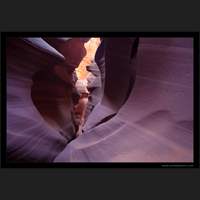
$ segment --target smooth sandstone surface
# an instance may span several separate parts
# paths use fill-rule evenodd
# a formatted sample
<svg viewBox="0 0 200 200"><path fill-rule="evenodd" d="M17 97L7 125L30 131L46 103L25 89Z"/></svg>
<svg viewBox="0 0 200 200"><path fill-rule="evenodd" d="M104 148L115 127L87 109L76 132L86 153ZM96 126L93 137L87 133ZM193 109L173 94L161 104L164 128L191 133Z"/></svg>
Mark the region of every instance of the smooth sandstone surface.
<svg viewBox="0 0 200 200"><path fill-rule="evenodd" d="M103 96L89 115L83 129L83 134L74 140L73 116L71 116L72 100L72 89L64 89L72 87L66 82L53 78L50 74L54 66L61 65L69 66L73 70L84 55L84 50L79 50L77 55L73 57L76 52L76 48L72 49L74 44L77 48L83 45L74 40L66 45L70 38L61 38L50 40L39 38L10 38L7 42L7 152L8 160L14 162L145 162L193 162L193 41L189 38L140 38L138 47L138 38L105 38L97 52L95 60L101 74L101 79L104 90ZM40 102L37 105L31 95L35 92L35 100ZM44 118L44 114L48 115L48 120Z"/></svg>
<svg viewBox="0 0 200 200"><path fill-rule="evenodd" d="M92 120L89 116L87 123L89 128L86 127L84 134L70 143L56 158L54 162L189 162L193 161L193 130L192 126L193 122L193 56L192 39L188 38L140 38L137 60L129 69L128 56L120 57L124 50L128 49L128 41L125 49L113 48L110 56L106 61L106 73L110 71L115 78L111 80L106 79L109 83L109 97L104 98L105 102L104 107L96 107L95 114L99 116ZM134 73L135 65L137 65L135 84L132 85L131 93L127 101L122 105L118 103L118 99L115 101L115 97L122 100L124 92L127 88L126 81L129 76L125 75L127 69L131 75ZM114 107L109 107L112 103L112 96L117 105L119 105L117 114L109 120L94 127L90 126L90 122L93 126L95 121L97 125L103 118L103 114L108 113L107 109L112 113Z"/></svg>
<svg viewBox="0 0 200 200"><path fill-rule="evenodd" d="M41 38L8 38L7 41L6 59L7 67L7 157L9 162L52 162L59 152L66 146L68 142L76 137L75 127L73 121L74 119L72 114L73 110L73 93L75 93L73 86L73 78L72 69L69 65L64 55L59 52L59 48L55 48ZM66 44L67 41L58 39L60 43L58 44ZM78 63L80 58L75 55L74 60ZM73 58L73 52L69 55Z"/></svg>

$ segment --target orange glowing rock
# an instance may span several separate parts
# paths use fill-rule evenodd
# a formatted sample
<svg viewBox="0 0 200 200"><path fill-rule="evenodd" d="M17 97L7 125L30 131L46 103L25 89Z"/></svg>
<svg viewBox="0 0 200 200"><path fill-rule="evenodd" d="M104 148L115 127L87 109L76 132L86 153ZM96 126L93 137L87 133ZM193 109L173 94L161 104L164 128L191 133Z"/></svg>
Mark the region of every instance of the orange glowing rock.
<svg viewBox="0 0 200 200"><path fill-rule="evenodd" d="M79 65L76 69L76 73L78 77L78 79L86 79L87 76L89 72L86 70L86 66L90 64L91 64L94 59L95 55L97 49L100 44L100 38L91 38L88 42L84 44L85 48L87 52L85 57L84 57Z"/></svg>

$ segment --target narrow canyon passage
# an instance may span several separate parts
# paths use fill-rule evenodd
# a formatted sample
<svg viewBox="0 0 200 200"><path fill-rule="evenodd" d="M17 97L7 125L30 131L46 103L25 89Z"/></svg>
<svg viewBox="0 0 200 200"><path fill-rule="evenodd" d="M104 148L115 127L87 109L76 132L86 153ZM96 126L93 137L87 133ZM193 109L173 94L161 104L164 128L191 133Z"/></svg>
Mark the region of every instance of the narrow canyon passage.
<svg viewBox="0 0 200 200"><path fill-rule="evenodd" d="M6 55L7 73L7 155L9 162L193 162L193 156L193 43L192 38L57 38L45 37L47 38L8 38L7 43Z"/></svg>

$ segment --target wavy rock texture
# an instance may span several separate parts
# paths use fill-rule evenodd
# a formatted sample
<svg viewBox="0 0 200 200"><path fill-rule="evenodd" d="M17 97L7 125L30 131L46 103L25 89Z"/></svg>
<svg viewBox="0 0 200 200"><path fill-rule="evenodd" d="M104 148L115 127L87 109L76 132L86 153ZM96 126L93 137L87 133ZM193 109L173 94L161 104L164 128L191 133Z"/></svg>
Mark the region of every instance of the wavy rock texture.
<svg viewBox="0 0 200 200"><path fill-rule="evenodd" d="M76 135L72 112L73 112L73 102L72 98L73 92L73 81L72 73L73 69L68 63L64 56L60 53L52 46L47 43L41 38L26 38L22 39L16 38L9 38L7 41L7 155L9 161L26 162L51 162L70 140L74 139ZM78 63L80 58L78 59L73 63ZM69 55L72 57L73 52ZM64 39L64 44L67 42ZM61 39L54 39L57 41Z"/></svg>
<svg viewBox="0 0 200 200"><path fill-rule="evenodd" d="M130 62L130 56L132 41L127 39L123 41L116 39L106 39L106 55L105 60L106 64L105 89L104 96L102 102L94 108L85 125L84 134L70 143L56 158L54 162L189 162L193 161L193 88L192 84L193 80L193 54L192 39L186 38L141 38L138 51L137 62ZM135 79L135 73L137 65L137 74ZM105 118L111 115L109 120ZM135 41L136 45L139 42Z"/></svg>
<svg viewBox="0 0 200 200"><path fill-rule="evenodd" d="M8 38L7 43L7 145L7 157L10 162L139 162L188 162L193 161L193 75L193 41L189 38L140 38L140 43L138 38L105 38L98 49L95 58L99 71L94 69L94 73L101 74L101 84L104 88L93 94L93 99L95 99L94 108L90 113L83 128L83 134L75 139L75 130L72 111L75 92L73 86L73 72L77 65L85 54L83 43L89 40L64 38Z"/></svg>

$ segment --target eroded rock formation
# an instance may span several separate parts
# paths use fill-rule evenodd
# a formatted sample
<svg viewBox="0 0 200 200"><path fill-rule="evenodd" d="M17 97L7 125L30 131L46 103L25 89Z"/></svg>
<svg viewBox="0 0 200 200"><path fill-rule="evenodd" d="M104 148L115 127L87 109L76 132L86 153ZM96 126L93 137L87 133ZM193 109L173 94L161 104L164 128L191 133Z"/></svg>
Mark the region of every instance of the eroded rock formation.
<svg viewBox="0 0 200 200"><path fill-rule="evenodd" d="M106 73L104 97L100 104L96 106L90 115L84 127L84 134L72 142L56 157L55 162L193 162L193 130L192 126L193 120L193 54L192 39L188 38L141 38L138 51L137 60L130 61L131 52L136 52L132 46L133 42L137 45L137 40L125 39L126 40L110 39L105 40L106 44L105 67Z"/></svg>
<svg viewBox="0 0 200 200"><path fill-rule="evenodd" d="M83 134L76 139L76 128L73 122L73 105L78 99L74 85L76 78L73 74L74 70L85 54L83 44L89 39L51 38L8 38L7 43L7 153L9 161L40 162L170 162L189 162L193 160L193 70L193 52L192 39L188 38L140 38L140 43L138 38L104 38L96 53L94 66L89 66L88 70L92 72L96 79L96 84L93 78L88 88L91 93L91 98L88 104L87 119L83 128Z"/></svg>
<svg viewBox="0 0 200 200"><path fill-rule="evenodd" d="M81 59L85 54L83 43L76 39L65 39L65 40L54 38L47 41L52 44L50 45L41 38L8 38L7 41L7 92L7 155L9 161L28 162L52 162L56 156L66 145L69 142L76 137L76 129L74 121L73 105L78 102L78 99L74 85L73 72L78 65ZM78 47L78 51L74 52L72 46Z"/></svg>

